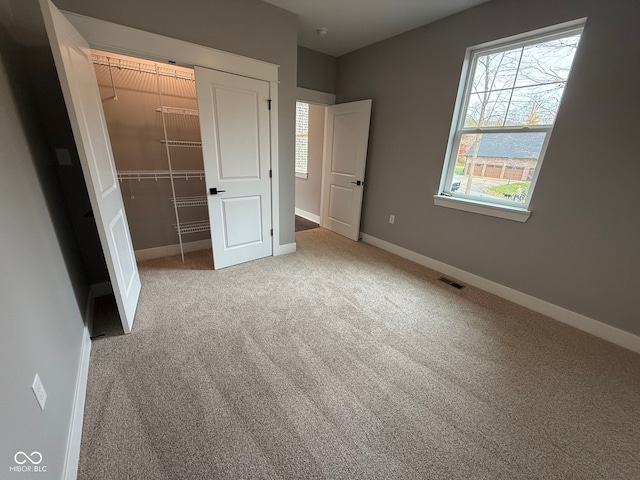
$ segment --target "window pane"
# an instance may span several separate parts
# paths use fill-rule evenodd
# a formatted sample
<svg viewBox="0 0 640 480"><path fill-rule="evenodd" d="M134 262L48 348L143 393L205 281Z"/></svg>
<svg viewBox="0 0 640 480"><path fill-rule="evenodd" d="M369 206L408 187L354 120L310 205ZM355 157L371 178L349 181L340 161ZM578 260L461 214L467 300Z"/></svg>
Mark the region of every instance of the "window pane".
<svg viewBox="0 0 640 480"><path fill-rule="evenodd" d="M512 50L478 56L475 62L475 69L474 78L472 84L472 92L478 92L493 91L513 88L516 79L518 66L522 49L518 48Z"/></svg>
<svg viewBox="0 0 640 480"><path fill-rule="evenodd" d="M485 127L496 126L500 127L504 125L505 120L509 104L511 90L504 90L496 92L487 92L470 95L464 126L467 128L474 127Z"/></svg>
<svg viewBox="0 0 640 480"><path fill-rule="evenodd" d="M516 82L516 87L535 85L554 82L559 82L563 83L567 81L569 73L577 48L580 35L574 35L569 37L544 42L529 46L524 48L522 58Z"/></svg>
<svg viewBox="0 0 640 480"><path fill-rule="evenodd" d="M478 56L475 61L475 71L469 95L467 110L464 121L464 127L503 126L508 107L512 89L516 80L521 49L514 50Z"/></svg>
<svg viewBox="0 0 640 480"><path fill-rule="evenodd" d="M557 84L534 86L513 89L513 92L505 125L510 126L519 126L553 125L560 103L565 84Z"/></svg>
<svg viewBox="0 0 640 480"><path fill-rule="evenodd" d="M296 102L296 130L295 153L295 171L298 173L307 174L308 149L308 133L309 111L309 104L302 102Z"/></svg>
<svg viewBox="0 0 640 480"><path fill-rule="evenodd" d="M573 35L568 37L544 42L501 52L482 55L475 58L474 77L468 95L467 109L464 119L464 128L536 125L553 125L580 36Z"/></svg>
<svg viewBox="0 0 640 480"><path fill-rule="evenodd" d="M524 202L537 167L541 150L546 136L546 132L526 133L478 134L465 134L461 136L453 179L450 192L461 193L489 200L498 198L515 202Z"/></svg>

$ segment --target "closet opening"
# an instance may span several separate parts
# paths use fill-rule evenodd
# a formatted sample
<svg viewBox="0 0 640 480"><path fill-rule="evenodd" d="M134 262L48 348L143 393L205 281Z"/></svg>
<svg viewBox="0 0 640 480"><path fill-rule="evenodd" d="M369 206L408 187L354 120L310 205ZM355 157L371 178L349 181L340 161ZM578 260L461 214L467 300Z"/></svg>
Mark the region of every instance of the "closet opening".
<svg viewBox="0 0 640 480"><path fill-rule="evenodd" d="M185 253L212 248L201 135L194 69L174 65L166 65L132 57L93 50L92 57L134 250L137 261L179 254L184 259Z"/></svg>
<svg viewBox="0 0 640 480"><path fill-rule="evenodd" d="M193 269L191 258L180 267L181 253L211 244L198 257L209 255L212 261L203 267L217 270L269 256L295 252L295 242L280 245L280 176L278 152L278 65L79 15L61 12L49 1L40 5L97 230L124 334L132 330L141 289L137 260L164 256L160 263L170 262L174 268ZM152 105L141 106L127 97L130 92L153 98ZM170 80L184 83L166 91L162 87ZM112 112L117 106L126 112L114 120ZM181 100L175 104L165 102L165 97ZM167 56L181 65L167 65ZM119 83L128 74L131 85ZM184 191L177 181L185 182L189 187ZM195 157L185 156L198 151Z"/></svg>

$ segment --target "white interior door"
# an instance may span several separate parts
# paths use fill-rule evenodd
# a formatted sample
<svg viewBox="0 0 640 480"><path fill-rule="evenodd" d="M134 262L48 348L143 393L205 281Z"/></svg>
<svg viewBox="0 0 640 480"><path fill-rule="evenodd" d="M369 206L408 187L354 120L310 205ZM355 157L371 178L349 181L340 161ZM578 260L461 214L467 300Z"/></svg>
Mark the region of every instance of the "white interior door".
<svg viewBox="0 0 640 480"><path fill-rule="evenodd" d="M39 0L45 23L77 148L112 286L125 334L129 333L132 327L141 286L126 216L121 195L100 96L88 44L69 22L49 0Z"/></svg>
<svg viewBox="0 0 640 480"><path fill-rule="evenodd" d="M196 87L200 121L212 243L213 247L214 268L217 269L272 255L271 215L269 86L267 82L199 67L195 67Z"/></svg>
<svg viewBox="0 0 640 480"><path fill-rule="evenodd" d="M356 241L359 240L361 212L372 100L368 100L334 105L326 107L325 123L323 187L322 194L322 226Z"/></svg>

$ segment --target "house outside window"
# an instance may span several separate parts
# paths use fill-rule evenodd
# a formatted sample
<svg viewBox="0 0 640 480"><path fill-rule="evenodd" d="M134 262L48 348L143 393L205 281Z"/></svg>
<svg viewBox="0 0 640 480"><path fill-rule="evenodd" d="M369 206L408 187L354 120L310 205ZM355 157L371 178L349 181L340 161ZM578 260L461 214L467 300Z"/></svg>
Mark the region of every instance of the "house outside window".
<svg viewBox="0 0 640 480"><path fill-rule="evenodd" d="M521 218L504 217L524 221L528 216L528 207L553 127L584 25L584 21L574 23L468 49L461 82L461 92L456 109L443 172L440 194L436 196L436 204L498 216L500 208L513 212L521 210L527 214ZM483 204L491 208L485 212L480 210ZM471 209L460 204L472 204Z"/></svg>
<svg viewBox="0 0 640 480"><path fill-rule="evenodd" d="M308 155L308 137L309 115L309 104L304 102L296 102L296 128L295 151L295 171L296 177L307 178L308 173L307 169Z"/></svg>

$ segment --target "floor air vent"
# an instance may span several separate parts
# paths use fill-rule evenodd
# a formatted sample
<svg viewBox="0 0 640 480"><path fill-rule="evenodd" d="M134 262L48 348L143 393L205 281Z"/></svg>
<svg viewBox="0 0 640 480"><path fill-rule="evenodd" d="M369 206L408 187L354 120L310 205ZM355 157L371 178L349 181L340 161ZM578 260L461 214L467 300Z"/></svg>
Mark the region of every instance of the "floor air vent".
<svg viewBox="0 0 640 480"><path fill-rule="evenodd" d="M455 288L460 290L465 288L465 286L456 282L445 277L440 277L438 280L447 284Z"/></svg>

